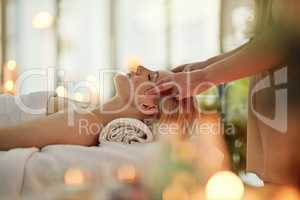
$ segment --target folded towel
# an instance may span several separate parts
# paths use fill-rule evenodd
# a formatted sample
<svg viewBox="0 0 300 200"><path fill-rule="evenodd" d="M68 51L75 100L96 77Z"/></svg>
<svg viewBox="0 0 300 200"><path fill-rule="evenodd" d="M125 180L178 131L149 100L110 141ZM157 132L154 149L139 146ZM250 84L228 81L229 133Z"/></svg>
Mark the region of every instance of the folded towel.
<svg viewBox="0 0 300 200"><path fill-rule="evenodd" d="M148 143L152 142L154 137L152 132L148 126L146 124L139 120L131 118L120 118L112 121L104 127L99 136L99 143L113 142L126 144L141 143Z"/></svg>

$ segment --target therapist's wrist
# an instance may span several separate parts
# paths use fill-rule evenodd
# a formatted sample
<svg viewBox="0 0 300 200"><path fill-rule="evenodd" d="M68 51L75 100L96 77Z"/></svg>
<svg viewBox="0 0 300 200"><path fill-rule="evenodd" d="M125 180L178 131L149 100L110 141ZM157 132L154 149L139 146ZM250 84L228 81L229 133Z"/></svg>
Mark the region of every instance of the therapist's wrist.
<svg viewBox="0 0 300 200"><path fill-rule="evenodd" d="M200 83L207 82L209 81L207 77L207 73L205 69L197 69L199 70L195 70L189 73L191 73L191 82L194 83Z"/></svg>
<svg viewBox="0 0 300 200"><path fill-rule="evenodd" d="M196 95L206 91L206 90L210 88L214 85L207 77L207 75L206 70L202 69L201 70L197 70L189 73L191 73L191 87L192 91L191 91L193 95Z"/></svg>
<svg viewBox="0 0 300 200"><path fill-rule="evenodd" d="M204 68L206 69L200 70L202 71L198 73L201 74L202 78L202 80L209 84L214 85L218 85L219 83L219 82L216 78L216 77L209 68Z"/></svg>

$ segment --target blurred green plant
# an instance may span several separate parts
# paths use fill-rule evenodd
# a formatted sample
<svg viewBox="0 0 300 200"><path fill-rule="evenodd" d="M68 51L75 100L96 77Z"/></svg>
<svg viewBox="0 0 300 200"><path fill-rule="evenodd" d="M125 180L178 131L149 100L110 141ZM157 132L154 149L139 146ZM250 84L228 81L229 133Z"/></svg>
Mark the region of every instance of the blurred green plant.
<svg viewBox="0 0 300 200"><path fill-rule="evenodd" d="M226 87L225 98L224 97L225 103L225 117L224 121L226 130L226 127L232 128L232 124L235 130L233 135L225 135L226 140L228 145L229 152L231 153L232 162L234 170L238 172L244 170L246 165L246 154L247 132L247 126L248 104L249 83L249 79L243 79L228 84Z"/></svg>
<svg viewBox="0 0 300 200"><path fill-rule="evenodd" d="M247 125L248 103L249 79L242 79L225 85L221 95L225 95L220 97L219 89L216 87L210 89L202 94L197 96L200 108L204 111L216 111L218 110L222 112L223 121L225 127L225 133L233 131L226 131L228 129L234 128L234 134L229 135L225 135L226 143L227 141L229 152L230 150L234 171L240 171L245 168L246 158L246 143Z"/></svg>
<svg viewBox="0 0 300 200"><path fill-rule="evenodd" d="M219 109L220 107L220 100L219 96L218 89L217 87L212 87L212 88L201 94L197 96L197 100L201 109L201 110L206 111L215 111Z"/></svg>

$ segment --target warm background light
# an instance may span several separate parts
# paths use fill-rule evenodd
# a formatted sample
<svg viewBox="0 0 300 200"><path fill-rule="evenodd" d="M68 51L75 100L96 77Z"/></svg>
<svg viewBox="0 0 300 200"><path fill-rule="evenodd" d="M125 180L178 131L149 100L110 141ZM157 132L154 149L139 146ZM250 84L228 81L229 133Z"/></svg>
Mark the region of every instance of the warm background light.
<svg viewBox="0 0 300 200"><path fill-rule="evenodd" d="M86 178L85 174L82 170L78 169L70 169L65 173L64 180L64 181L66 185L75 186L79 186L84 184L86 180Z"/></svg>
<svg viewBox="0 0 300 200"><path fill-rule="evenodd" d="M142 65L142 61L139 57L135 56L129 56L131 57L127 57L125 60L125 63L129 72L136 72L138 66Z"/></svg>
<svg viewBox="0 0 300 200"><path fill-rule="evenodd" d="M8 80L5 84L5 89L10 92L13 91L14 87L14 82L12 80Z"/></svg>
<svg viewBox="0 0 300 200"><path fill-rule="evenodd" d="M34 28L41 29L46 29L51 27L54 21L54 17L52 15L45 11L42 11L38 13L33 17L32 23Z"/></svg>
<svg viewBox="0 0 300 200"><path fill-rule="evenodd" d="M9 60L7 63L7 69L11 71L14 71L16 68L17 64L15 60Z"/></svg>
<svg viewBox="0 0 300 200"><path fill-rule="evenodd" d="M135 181L137 177L137 173L135 167L130 165L125 165L127 166L123 166L118 169L117 174L117 178L121 181L130 182Z"/></svg>
<svg viewBox="0 0 300 200"><path fill-rule="evenodd" d="M75 93L74 98L76 101L81 102L83 101L83 96L80 92L76 92L78 93Z"/></svg>
<svg viewBox="0 0 300 200"><path fill-rule="evenodd" d="M213 176L211 178L208 182L206 186L206 194L207 200L241 200L244 194L244 186L241 180L238 176L231 172L227 171L222 171L224 172L219 172L217 173Z"/></svg>
<svg viewBox="0 0 300 200"><path fill-rule="evenodd" d="M276 194L274 200L300 200L300 195L298 191L296 189L287 187L279 190L277 196Z"/></svg>
<svg viewBox="0 0 300 200"><path fill-rule="evenodd" d="M190 200L190 197L188 193L184 188L179 186L179 185L174 184L169 186L164 190L162 199L165 200Z"/></svg>
<svg viewBox="0 0 300 200"><path fill-rule="evenodd" d="M62 86L58 86L56 90L57 95L60 97L67 97L67 93L66 89Z"/></svg>

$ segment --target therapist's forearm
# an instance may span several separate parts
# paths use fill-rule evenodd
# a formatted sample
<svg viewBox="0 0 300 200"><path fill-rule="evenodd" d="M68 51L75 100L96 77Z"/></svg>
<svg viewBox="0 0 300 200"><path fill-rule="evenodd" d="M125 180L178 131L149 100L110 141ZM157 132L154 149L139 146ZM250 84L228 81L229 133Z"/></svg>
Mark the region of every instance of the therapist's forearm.
<svg viewBox="0 0 300 200"><path fill-rule="evenodd" d="M237 48L225 53L219 55L211 58L205 61L205 62L207 65L208 66L221 61L228 58L238 52L245 48L249 43L247 43Z"/></svg>
<svg viewBox="0 0 300 200"><path fill-rule="evenodd" d="M199 73L204 73L206 81L208 81L218 85L218 84L225 83L239 79L254 75L272 68L282 62L283 56L280 52L267 42L260 41L259 43L251 43L242 49L231 56L218 62L211 65L204 69Z"/></svg>
<svg viewBox="0 0 300 200"><path fill-rule="evenodd" d="M247 43L235 49L219 55L214 57L212 57L204 61L193 63L187 64L183 66L190 68L189 69L189 71L201 70L204 69L210 65L214 64L228 58L239 51L246 47L249 43Z"/></svg>

